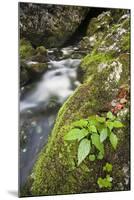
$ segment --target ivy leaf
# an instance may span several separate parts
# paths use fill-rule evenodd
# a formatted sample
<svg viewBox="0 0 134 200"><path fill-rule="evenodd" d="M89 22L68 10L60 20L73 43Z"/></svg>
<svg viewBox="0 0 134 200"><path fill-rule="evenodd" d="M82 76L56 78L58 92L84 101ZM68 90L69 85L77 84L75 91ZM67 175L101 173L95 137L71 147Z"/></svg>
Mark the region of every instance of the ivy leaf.
<svg viewBox="0 0 134 200"><path fill-rule="evenodd" d="M78 139L79 140L86 136L88 133L89 132L85 129L81 129L75 128L73 129L67 133L64 137L64 140L77 140Z"/></svg>
<svg viewBox="0 0 134 200"><path fill-rule="evenodd" d="M81 162L86 158L90 151L91 147L91 145L90 140L86 139L85 139L81 140L81 141L78 148L78 164L79 166Z"/></svg>
<svg viewBox="0 0 134 200"><path fill-rule="evenodd" d="M90 161L94 161L95 160L95 156L96 155L93 154L89 155L89 159Z"/></svg>
<svg viewBox="0 0 134 200"><path fill-rule="evenodd" d="M100 142L103 142L107 137L108 133L107 132L107 128L105 128L101 130L100 135Z"/></svg>
<svg viewBox="0 0 134 200"><path fill-rule="evenodd" d="M119 121L114 121L113 123L113 127L118 128L122 128L124 125Z"/></svg>
<svg viewBox="0 0 134 200"><path fill-rule="evenodd" d="M80 119L82 120L79 120L75 122L73 122L73 126L76 127L82 128L87 126L88 122L88 121L84 119Z"/></svg>
<svg viewBox="0 0 134 200"><path fill-rule="evenodd" d="M107 118L110 118L108 119L114 120L115 118L115 116L111 113L113 112L108 112L107 114Z"/></svg>
<svg viewBox="0 0 134 200"><path fill-rule="evenodd" d="M107 126L110 130L110 132L113 128L113 122L109 121L107 121L106 124Z"/></svg>
<svg viewBox="0 0 134 200"><path fill-rule="evenodd" d="M88 126L89 131L95 133L97 133L97 130L95 126L93 125L89 125L91 126Z"/></svg>
<svg viewBox="0 0 134 200"><path fill-rule="evenodd" d="M103 143L100 142L100 136L97 134L93 134L91 137L92 141L92 145L93 143L95 147L103 154L104 154L104 147Z"/></svg>
<svg viewBox="0 0 134 200"><path fill-rule="evenodd" d="M110 141L114 149L116 149L118 141L118 139L116 135L112 132L111 131L110 137Z"/></svg>

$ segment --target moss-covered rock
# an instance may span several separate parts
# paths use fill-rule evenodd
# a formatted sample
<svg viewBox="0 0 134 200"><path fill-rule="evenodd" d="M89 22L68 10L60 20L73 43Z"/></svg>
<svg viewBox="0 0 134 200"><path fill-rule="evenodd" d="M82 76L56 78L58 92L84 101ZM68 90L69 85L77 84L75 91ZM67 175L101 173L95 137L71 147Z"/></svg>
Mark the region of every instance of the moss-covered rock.
<svg viewBox="0 0 134 200"><path fill-rule="evenodd" d="M38 46L40 47L37 47L35 51L35 55L34 56L33 55L31 59L32 61L41 62L43 63L48 61L47 49L43 46Z"/></svg>
<svg viewBox="0 0 134 200"><path fill-rule="evenodd" d="M26 84L30 81L30 82L36 80L36 78L40 77L40 75L46 71L47 71L48 67L47 63L40 63L31 61L27 62L25 61L21 61L20 64L20 85L22 86Z"/></svg>
<svg viewBox="0 0 134 200"><path fill-rule="evenodd" d="M35 52L34 48L32 47L31 43L24 38L23 37L20 41L19 51L20 59L26 59L32 56Z"/></svg>
<svg viewBox="0 0 134 200"><path fill-rule="evenodd" d="M88 49L89 53L90 52L94 49L97 49L99 45L100 48L99 51L107 52L111 48L111 52L115 50L116 52L120 51L120 44L121 38L125 36L126 33L127 35L130 27L130 25L129 10L121 9L117 10L113 9L109 9L111 10L104 12L96 17L97 18L92 18L88 26L86 36L82 38L79 45L81 49Z"/></svg>
<svg viewBox="0 0 134 200"><path fill-rule="evenodd" d="M129 110L125 111L126 107L122 110L123 114L123 123L125 124L125 128L122 129L117 132L120 141L116 152L111 148L109 144L106 144L106 154L104 160L100 161L91 162L87 159L77 168L77 150L78 146L77 142L66 143L62 137L71 129L71 123L76 120L83 118L86 118L93 114L101 114L111 110L112 106L111 104L112 100L117 98L120 86L124 83L125 84L129 84L128 79L129 81L129 57L125 61L120 58L118 60L114 60L109 66L103 69L99 72L95 74L93 79L86 82L76 89L75 93L73 94L61 108L57 118L56 123L51 136L47 145L42 151L36 164L32 174L33 183L30 189L32 195L45 195L56 194L79 193L88 192L105 191L109 191L109 189L99 189L97 183L97 178L102 175L103 177L103 171L102 167L105 162L109 162L113 164L113 170L112 174L114 183L111 190L129 190L129 184L124 183L127 178L128 174L126 175L123 171L125 166L127 166L129 172L128 164L129 160L129 123L128 114ZM100 168L97 167L99 164Z"/></svg>
<svg viewBox="0 0 134 200"><path fill-rule="evenodd" d="M35 49L32 47L31 43L24 38L23 37L20 41L19 51L20 55L20 85L22 86L28 83L29 81L34 80L34 78L39 76L41 74L47 70L47 63L48 61L47 50L44 46L40 46Z"/></svg>

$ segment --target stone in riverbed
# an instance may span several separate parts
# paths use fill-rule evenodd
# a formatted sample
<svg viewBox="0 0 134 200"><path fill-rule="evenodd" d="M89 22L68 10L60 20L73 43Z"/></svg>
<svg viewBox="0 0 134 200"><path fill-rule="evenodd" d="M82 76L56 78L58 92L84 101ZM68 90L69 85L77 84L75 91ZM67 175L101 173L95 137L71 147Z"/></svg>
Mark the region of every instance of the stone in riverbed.
<svg viewBox="0 0 134 200"><path fill-rule="evenodd" d="M40 75L47 70L47 65L48 59L47 50L44 46L40 46L35 49L32 47L31 43L24 38L23 37L20 41L19 52L20 50L20 82L21 86L22 86L28 83L29 81L34 80L34 78Z"/></svg>

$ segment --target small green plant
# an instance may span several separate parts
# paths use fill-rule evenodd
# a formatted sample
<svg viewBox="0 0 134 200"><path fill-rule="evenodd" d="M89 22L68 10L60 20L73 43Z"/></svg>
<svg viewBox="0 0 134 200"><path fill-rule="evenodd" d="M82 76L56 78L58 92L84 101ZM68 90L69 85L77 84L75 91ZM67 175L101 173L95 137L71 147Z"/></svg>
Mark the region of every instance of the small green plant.
<svg viewBox="0 0 134 200"><path fill-rule="evenodd" d="M108 174L107 173L105 178L99 177L97 181L97 183L100 189L101 188L111 188L112 186L112 182L113 178ZM108 163L107 162L105 166L103 166L103 171L108 172L108 173L112 172L112 168L113 168L112 164Z"/></svg>
<svg viewBox="0 0 134 200"><path fill-rule="evenodd" d="M112 170L112 166L113 168L112 164L108 163L105 163L107 164L103 167L103 171L111 172Z"/></svg>
<svg viewBox="0 0 134 200"><path fill-rule="evenodd" d="M104 178L99 177L97 181L97 183L99 186L99 188L111 188L112 186L112 182L113 178L109 175L105 175L107 176Z"/></svg>
<svg viewBox="0 0 134 200"><path fill-rule="evenodd" d="M106 116L107 117L97 116L99 115L93 116L91 116L87 119L82 119L72 123L72 129L64 136L64 140L69 141L77 140L79 144L78 147L78 154L77 152L78 158L78 165L80 165L83 161L89 154L89 159L90 161L94 161L96 159L102 160L104 156L105 151L104 148L104 141L109 140L114 150L117 148L118 141L118 137L115 133L116 128L122 128L123 124L111 113L113 112L108 112ZM96 154L97 151L97 156Z"/></svg>

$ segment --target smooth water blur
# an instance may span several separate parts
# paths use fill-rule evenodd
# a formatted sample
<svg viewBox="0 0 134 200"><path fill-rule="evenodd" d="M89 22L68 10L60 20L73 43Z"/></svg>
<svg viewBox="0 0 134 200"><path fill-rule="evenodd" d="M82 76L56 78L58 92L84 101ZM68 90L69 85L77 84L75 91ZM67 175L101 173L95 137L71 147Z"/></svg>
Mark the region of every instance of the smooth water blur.
<svg viewBox="0 0 134 200"><path fill-rule="evenodd" d="M29 92L26 97L21 103L20 101L20 110L21 112L25 110L26 109L38 106L40 103L44 102L47 104L48 104L51 97L57 97L57 101L60 103L63 103L68 96L72 93L74 89L79 83L77 80L77 68L80 63L80 60L78 59L65 59L67 60L55 61L51 61L48 66L49 70L43 75L42 79L37 85L33 92Z"/></svg>
<svg viewBox="0 0 134 200"><path fill-rule="evenodd" d="M31 88L23 97L20 103L20 147L21 145L20 152L20 185L23 186L37 158L38 154L44 145L47 141L49 135L53 127L55 119L59 109L63 103L72 93L76 87L80 84L77 78L77 69L80 63L80 59L66 59L58 61L50 61L48 64L48 71L44 73L40 81L35 84L34 88Z"/></svg>

